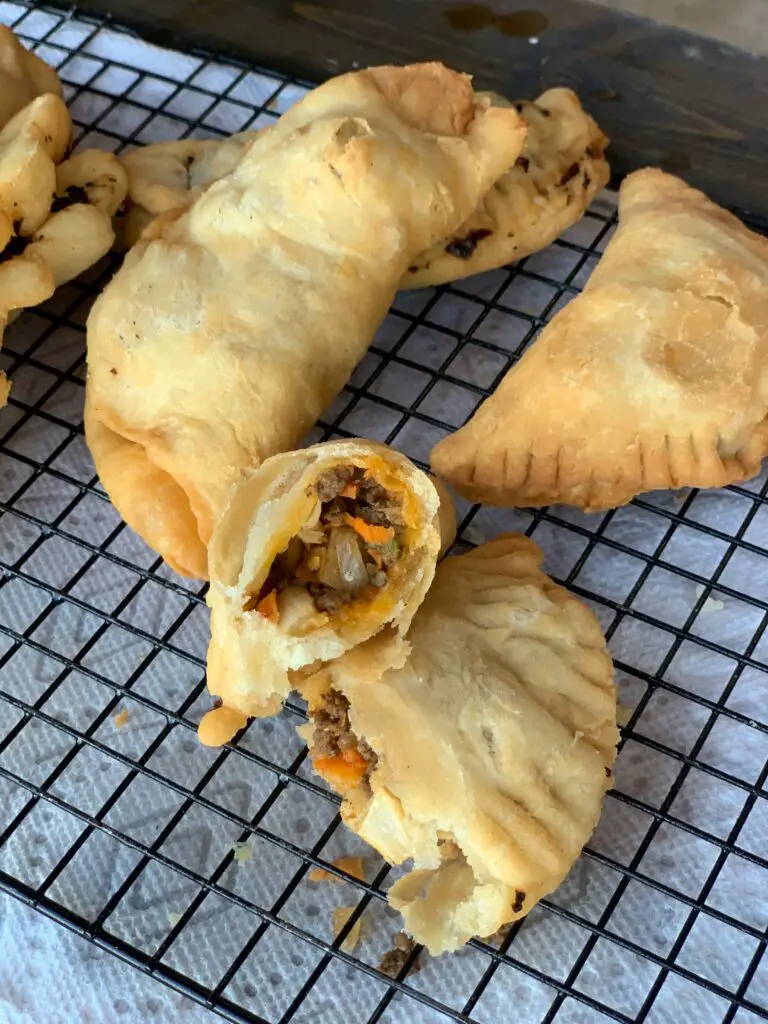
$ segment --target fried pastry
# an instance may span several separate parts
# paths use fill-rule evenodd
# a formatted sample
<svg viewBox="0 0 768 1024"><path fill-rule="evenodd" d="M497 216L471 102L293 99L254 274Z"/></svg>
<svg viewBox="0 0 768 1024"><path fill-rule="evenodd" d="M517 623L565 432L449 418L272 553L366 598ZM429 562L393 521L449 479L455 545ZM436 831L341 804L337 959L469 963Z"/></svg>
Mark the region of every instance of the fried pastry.
<svg viewBox="0 0 768 1024"><path fill-rule="evenodd" d="M260 132L242 132L222 140L214 139L205 140L187 139L151 144L131 151L120 158L128 177L128 196L131 202L149 215L156 215L188 206L207 185L231 173L240 158Z"/></svg>
<svg viewBox="0 0 768 1024"><path fill-rule="evenodd" d="M415 254L465 218L492 182L516 159L525 131L517 113L476 101L468 78L434 63L401 68L376 68L333 79L309 94L252 143L231 174L208 187L187 211L170 211L151 224L95 304L88 321L88 377L86 393L86 434L102 482L121 515L180 572L200 576L206 575L206 545L232 487L272 454L293 449L348 379L386 313L402 275Z"/></svg>
<svg viewBox="0 0 768 1024"><path fill-rule="evenodd" d="M541 572L541 552L530 539L510 533L442 563L409 631L407 644L396 649L385 634L353 650L311 677L301 688L308 700L311 723L299 729L308 742L314 769L344 797L341 811L344 822L394 865L413 859L413 868L390 889L389 902L403 914L405 930L435 954L459 948L473 935L490 936L502 925L524 915L563 880L597 824L604 792L610 787L617 740L615 691L611 661L598 623L592 612Z"/></svg>
<svg viewBox="0 0 768 1024"><path fill-rule="evenodd" d="M680 180L653 168L632 173L621 186L618 229L582 294L557 314L466 426L439 443L432 453L432 466L467 498L499 505L538 506L560 501L593 511L619 506L639 493L659 488L718 487L756 475L768 447L768 241Z"/></svg>
<svg viewBox="0 0 768 1024"><path fill-rule="evenodd" d="M575 93L566 87L545 91L536 101L524 101L514 104L528 128L524 147L514 166L496 182L464 224L451 237L445 237L417 258L409 267L401 283L403 289L443 284L519 260L547 246L581 218L595 196L609 181L610 169L604 155L608 140L591 117L584 111ZM508 106L508 101L489 92L493 104Z"/></svg>
<svg viewBox="0 0 768 1024"><path fill-rule="evenodd" d="M441 525L450 544L455 533L449 501L441 523L440 498L430 479L397 451L376 443L354 440L330 442L272 457L236 489L212 536L209 553L211 584L208 594L212 636L208 654L208 688L223 705L209 713L200 726L203 743L223 743L251 716L274 714L292 687L291 672L337 657L389 624L397 636L405 633L431 582L441 545Z"/></svg>
<svg viewBox="0 0 768 1024"><path fill-rule="evenodd" d="M62 97L62 88L57 73L35 54L24 47L10 29L0 24L0 128L29 103L39 96L48 93Z"/></svg>

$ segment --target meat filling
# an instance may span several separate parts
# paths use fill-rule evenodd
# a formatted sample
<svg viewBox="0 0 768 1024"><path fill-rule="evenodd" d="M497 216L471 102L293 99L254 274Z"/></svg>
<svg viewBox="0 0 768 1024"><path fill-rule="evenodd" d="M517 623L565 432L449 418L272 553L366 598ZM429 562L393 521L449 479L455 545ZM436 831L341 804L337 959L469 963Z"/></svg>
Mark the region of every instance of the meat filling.
<svg viewBox="0 0 768 1024"><path fill-rule="evenodd" d="M378 760L376 752L361 738L356 736L351 727L349 717L349 702L343 694L332 688L326 695L322 706L313 712L313 726L312 751L314 768L336 788L342 792L360 785L368 786L368 779Z"/></svg>
<svg viewBox="0 0 768 1024"><path fill-rule="evenodd" d="M279 619L279 596L288 586L300 586L308 592L318 613L334 614L351 601L372 596L386 585L402 548L403 529L405 522L401 501L383 487L361 467L339 465L321 474L313 486L319 502L315 513L282 553L276 557L259 592L251 596L244 607L246 611L257 610L271 620Z"/></svg>

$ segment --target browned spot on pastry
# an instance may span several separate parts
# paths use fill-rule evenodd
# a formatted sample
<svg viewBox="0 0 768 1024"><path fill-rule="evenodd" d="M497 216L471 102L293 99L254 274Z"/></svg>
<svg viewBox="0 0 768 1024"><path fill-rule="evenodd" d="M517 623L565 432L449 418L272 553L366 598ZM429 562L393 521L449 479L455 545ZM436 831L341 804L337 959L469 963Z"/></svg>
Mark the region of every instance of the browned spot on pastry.
<svg viewBox="0 0 768 1024"><path fill-rule="evenodd" d="M214 697L212 701L212 708L215 709L219 708L223 706L223 702L222 698L218 697Z"/></svg>
<svg viewBox="0 0 768 1024"><path fill-rule="evenodd" d="M110 374L116 376L118 375L118 371L116 368L112 367L110 370Z"/></svg>
<svg viewBox="0 0 768 1024"><path fill-rule="evenodd" d="M551 112L549 110L534 103L534 105L541 114L547 118L551 116Z"/></svg>
<svg viewBox="0 0 768 1024"><path fill-rule="evenodd" d="M605 769L605 774L607 778L611 778L612 776L612 769L607 766L605 766L604 771Z"/></svg>
<svg viewBox="0 0 768 1024"><path fill-rule="evenodd" d="M516 166L522 167L523 171L527 173L530 165L530 161L528 157L521 156L516 159Z"/></svg>
<svg viewBox="0 0 768 1024"><path fill-rule="evenodd" d="M469 259L473 254L477 246L478 242L491 235L492 231L489 229L477 229L462 238L454 238L449 244L445 246L445 251L450 255L463 260Z"/></svg>
<svg viewBox="0 0 768 1024"><path fill-rule="evenodd" d="M76 185L66 187L64 195L57 195L52 202L50 209L50 213L56 213L68 208L78 203L88 203L89 199L86 189Z"/></svg>
<svg viewBox="0 0 768 1024"><path fill-rule="evenodd" d="M593 146L589 145L586 149L586 154L590 159L594 159L597 155Z"/></svg>
<svg viewBox="0 0 768 1024"><path fill-rule="evenodd" d="M560 185L564 186L579 174L580 167L578 162L574 162L566 171L560 179Z"/></svg>
<svg viewBox="0 0 768 1024"><path fill-rule="evenodd" d="M418 272L419 268L417 265L413 265L408 267L408 271L409 273L413 273Z"/></svg>
<svg viewBox="0 0 768 1024"><path fill-rule="evenodd" d="M516 889L515 894L515 898L512 909L514 913L520 913L523 909L525 898L525 892Z"/></svg>
<svg viewBox="0 0 768 1024"><path fill-rule="evenodd" d="M591 178L588 172L585 169L584 176L584 188L587 189L591 186Z"/></svg>
<svg viewBox="0 0 768 1024"><path fill-rule="evenodd" d="M5 262L15 257L22 255L32 239L16 235L14 235L8 242L0 254L0 263Z"/></svg>

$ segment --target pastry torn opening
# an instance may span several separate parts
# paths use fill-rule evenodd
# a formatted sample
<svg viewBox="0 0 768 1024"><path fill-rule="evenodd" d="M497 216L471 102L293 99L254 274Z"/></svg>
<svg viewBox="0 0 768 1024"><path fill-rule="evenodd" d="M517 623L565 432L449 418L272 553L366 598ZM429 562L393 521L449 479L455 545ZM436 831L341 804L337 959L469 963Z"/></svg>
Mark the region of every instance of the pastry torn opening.
<svg viewBox="0 0 768 1024"><path fill-rule="evenodd" d="M370 776L378 761L378 755L362 737L358 737L351 728L349 716L349 702L345 695L331 686L324 694L312 713L313 732L310 747L314 770L342 795L346 795L353 790L358 790L364 799L370 797Z"/></svg>
<svg viewBox="0 0 768 1024"><path fill-rule="evenodd" d="M381 484L370 468L341 463L320 473L307 493L316 499L312 510L302 527L272 562L263 583L248 594L243 611L254 611L280 625L283 632L299 637L330 623L332 619L350 615L354 607L372 603L398 575L407 544L406 510L403 497Z"/></svg>

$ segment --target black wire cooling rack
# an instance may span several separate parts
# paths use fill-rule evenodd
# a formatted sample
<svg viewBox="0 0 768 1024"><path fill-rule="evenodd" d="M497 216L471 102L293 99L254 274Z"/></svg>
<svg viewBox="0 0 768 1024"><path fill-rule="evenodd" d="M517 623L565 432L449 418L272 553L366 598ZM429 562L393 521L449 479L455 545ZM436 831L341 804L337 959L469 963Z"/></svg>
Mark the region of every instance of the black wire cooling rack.
<svg viewBox="0 0 768 1024"><path fill-rule="evenodd" d="M337 855L365 850L339 823L336 800L308 770L305 750L293 731L303 711L291 703L275 721L253 723L237 747L208 752L196 744L194 727L208 704L203 681L206 628L204 589L176 578L117 518L99 485L83 441L84 324L90 302L117 265L113 257L8 328L1 357L14 383L9 407L0 413L0 882L3 890L232 1021L511 1021L520 1024L653 1021L750 1024L768 1018L768 909L766 763L768 748L768 506L766 478L719 492L649 495L611 514L588 516L563 508L516 513L461 505L461 547L509 528L521 528L543 545L548 571L596 609L610 641L624 710L623 747L600 827L566 883L499 942L474 941L459 955L432 960L414 949L394 979L377 969L399 926L383 900L390 869L368 851L364 882L332 865ZM582 286L615 225L615 199L607 194L558 244L514 267L445 288L402 294L368 355L312 437L361 434L388 441L424 465L431 445L468 417L550 316ZM218 135L260 125L275 117L304 91L305 83L200 53L171 54L88 16L0 1L0 18L60 71L82 143L115 149L165 138ZM339 905L355 907L345 928L334 940L329 915ZM326 868L340 884L312 881L313 868ZM354 950L345 941L359 919L363 938Z"/></svg>

